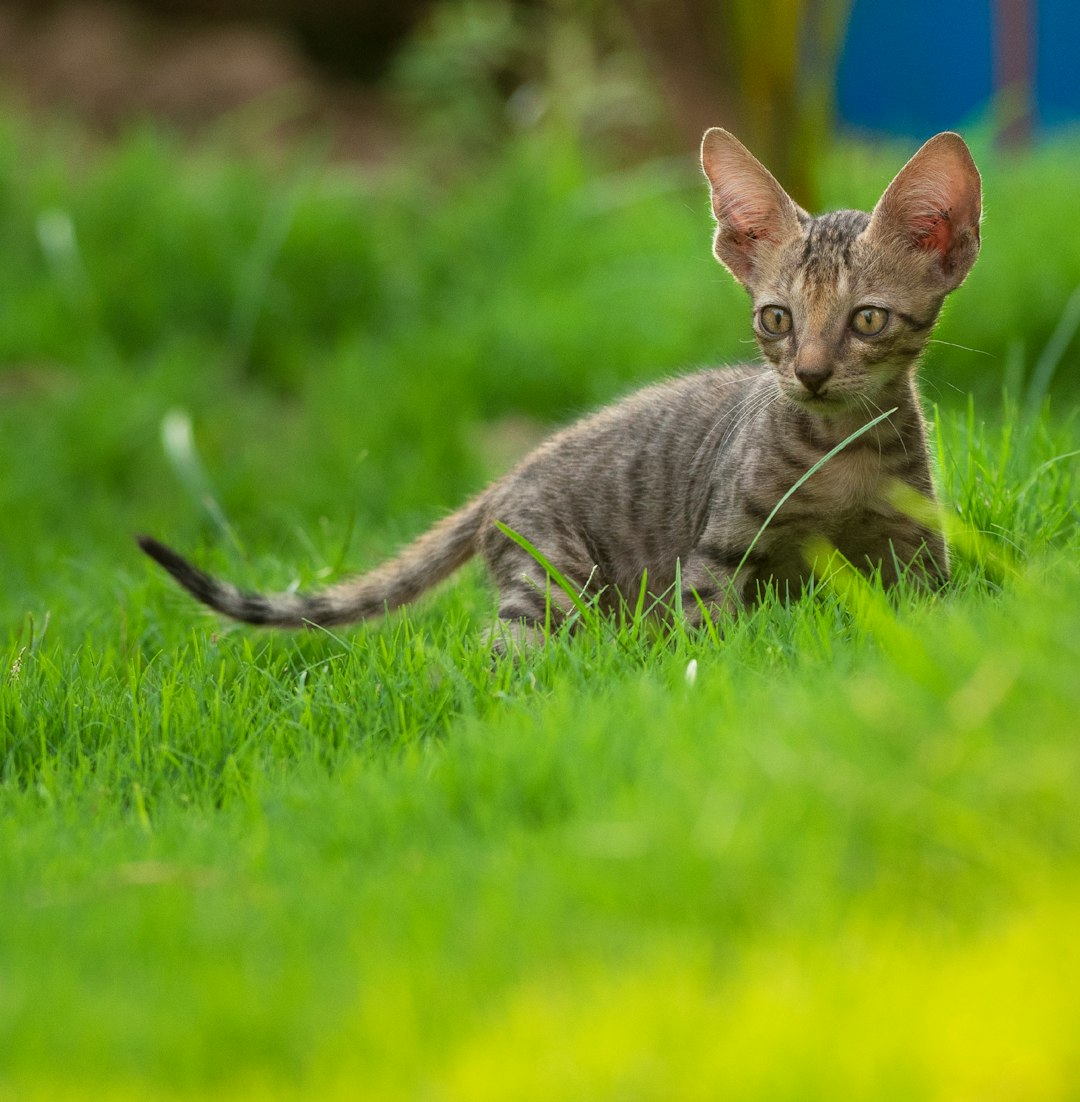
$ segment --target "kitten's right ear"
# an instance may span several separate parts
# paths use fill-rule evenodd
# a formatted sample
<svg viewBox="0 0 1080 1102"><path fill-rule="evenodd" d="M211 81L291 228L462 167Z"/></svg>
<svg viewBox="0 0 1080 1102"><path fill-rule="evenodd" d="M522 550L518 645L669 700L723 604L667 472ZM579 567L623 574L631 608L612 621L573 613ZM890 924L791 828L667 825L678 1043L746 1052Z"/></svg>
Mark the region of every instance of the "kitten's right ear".
<svg viewBox="0 0 1080 1102"><path fill-rule="evenodd" d="M714 254L744 286L752 287L754 274L763 254L799 234L802 220L810 218L791 199L769 171L731 134L720 128L710 128L704 135L701 152L701 165L711 187L712 207L717 223L714 245Z"/></svg>
<svg viewBox="0 0 1080 1102"><path fill-rule="evenodd" d="M979 172L963 139L955 133L943 132L928 140L899 172L875 207L866 231L867 236L905 247L928 263L946 293L956 288L966 277L977 257L980 245L981 183Z"/></svg>

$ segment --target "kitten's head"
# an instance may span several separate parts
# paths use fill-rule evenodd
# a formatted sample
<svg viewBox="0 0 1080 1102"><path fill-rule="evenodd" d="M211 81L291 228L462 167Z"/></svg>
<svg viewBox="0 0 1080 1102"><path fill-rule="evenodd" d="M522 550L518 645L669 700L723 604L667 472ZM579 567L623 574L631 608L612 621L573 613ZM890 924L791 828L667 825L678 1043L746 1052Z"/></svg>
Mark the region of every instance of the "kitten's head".
<svg viewBox="0 0 1080 1102"><path fill-rule="evenodd" d="M907 376L928 340L943 300L968 274L978 254L981 207L981 179L965 143L956 133L942 133L926 142L894 179L870 214L848 210L812 217L795 204L771 174L730 133L714 127L704 134L701 164L710 183L716 224L714 254L749 291L753 299L755 336L778 375L781 392L799 404L826 413L861 407L886 395L896 381Z"/></svg>

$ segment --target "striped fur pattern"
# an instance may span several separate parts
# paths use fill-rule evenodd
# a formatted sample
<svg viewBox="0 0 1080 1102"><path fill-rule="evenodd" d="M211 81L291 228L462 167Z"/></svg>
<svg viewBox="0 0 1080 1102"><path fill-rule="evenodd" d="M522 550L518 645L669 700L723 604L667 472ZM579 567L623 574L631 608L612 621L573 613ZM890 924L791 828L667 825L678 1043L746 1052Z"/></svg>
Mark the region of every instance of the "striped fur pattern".
<svg viewBox="0 0 1080 1102"><path fill-rule="evenodd" d="M766 169L730 133L714 128L705 135L701 154L716 220L714 254L749 291L763 364L702 371L646 388L552 436L505 476L379 568L314 594L256 595L214 579L156 541L142 536L141 547L199 600L235 620L276 626L331 625L377 616L415 599L475 554L482 555L501 594L496 647L541 640L543 624L564 618L573 606L531 555L496 526L499 521L526 539L575 587L611 608L637 599L645 575L649 592L663 606L681 605L692 620L730 613L771 586L786 594L799 591L809 576L808 547L828 543L859 568L893 585L903 574L936 589L950 576L942 532L925 522L928 510L902 509L898 489L932 503L934 490L914 371L946 295L963 281L978 254L981 201L980 177L962 138L947 132L929 140L896 177L871 213L845 210L813 218L795 204ZM882 412L895 407L895 413L858 437L810 476L764 525L793 485L831 450Z"/></svg>

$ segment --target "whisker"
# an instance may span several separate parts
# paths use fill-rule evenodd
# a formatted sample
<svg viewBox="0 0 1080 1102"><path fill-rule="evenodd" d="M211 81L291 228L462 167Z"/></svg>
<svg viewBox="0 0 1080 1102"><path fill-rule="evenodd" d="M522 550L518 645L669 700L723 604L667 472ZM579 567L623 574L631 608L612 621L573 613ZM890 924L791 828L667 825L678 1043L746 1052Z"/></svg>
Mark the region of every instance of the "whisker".
<svg viewBox="0 0 1080 1102"><path fill-rule="evenodd" d="M718 453L722 451L724 446L743 425L753 420L767 409L779 396L779 392L771 388L759 391L755 390L741 406L732 411L732 416L718 447Z"/></svg>
<svg viewBox="0 0 1080 1102"><path fill-rule="evenodd" d="M688 472L693 472L698 461L709 444L714 434L725 420L730 418L738 412L740 408L753 401L757 393L756 389L752 389L750 393L737 400L732 406L720 412L702 439L688 466ZM745 380L738 378L730 381L728 385L732 386ZM718 447L724 446L722 440Z"/></svg>
<svg viewBox="0 0 1080 1102"><path fill-rule="evenodd" d="M886 422L895 434L903 449L906 459L908 454L906 441L899 425L890 417ZM873 417L881 414L884 412L879 404L868 396L863 395L862 397L867 406L867 412ZM879 457L881 452L880 434L878 434L879 446Z"/></svg>
<svg viewBox="0 0 1080 1102"><path fill-rule="evenodd" d="M986 350L978 349L937 338L930 338L927 343L935 343L989 357L990 358L995 358L995 354Z"/></svg>
<svg viewBox="0 0 1080 1102"><path fill-rule="evenodd" d="M724 445L745 425L752 422L765 413L781 396L778 390L771 388L762 392L755 392L756 401L747 404L739 414L729 425L718 447L713 466L714 470L722 462L724 454Z"/></svg>
<svg viewBox="0 0 1080 1102"><path fill-rule="evenodd" d="M747 417L755 416L759 406L763 405L763 398L768 398L768 390L763 392L759 386L752 383L750 391L720 412L704 435L686 468L682 481L684 487L703 476L698 469L700 461L710 448L714 448L714 456L708 467L714 468L723 454L725 445L735 429ZM727 384L733 386L750 382L745 376L738 376ZM717 440L717 434L721 430L723 435Z"/></svg>

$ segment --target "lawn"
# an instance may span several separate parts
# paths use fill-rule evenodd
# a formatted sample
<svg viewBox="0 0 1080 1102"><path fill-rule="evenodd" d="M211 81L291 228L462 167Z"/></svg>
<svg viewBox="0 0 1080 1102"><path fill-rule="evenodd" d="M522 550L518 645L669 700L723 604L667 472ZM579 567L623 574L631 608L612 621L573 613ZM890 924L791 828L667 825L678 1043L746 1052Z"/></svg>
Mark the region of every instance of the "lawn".
<svg viewBox="0 0 1080 1102"><path fill-rule="evenodd" d="M379 173L331 165L305 152L241 158L221 139L188 146L148 129L101 148L78 131L0 120L0 517L0 1095L13 1098L746 1099L1080 1099L1080 737L1080 427L1076 412L1080 236L1070 233L1080 146L1066 141L1014 159L973 141L987 189L983 257L949 305L925 364L924 387L955 560L955 583L937 599L884 595L838 572L793 606L768 602L717 637L600 620L516 664L492 663L480 640L495 600L474 567L405 613L349 630L281 635L228 626L203 613L137 552L132 533L148 530L248 586L314 586L377 561L498 473L548 428L660 374L749 355L746 298L710 258L707 200L691 160L614 170L540 134L448 173L418 152ZM826 165L824 188L832 205L870 205L911 149L845 146Z"/></svg>

